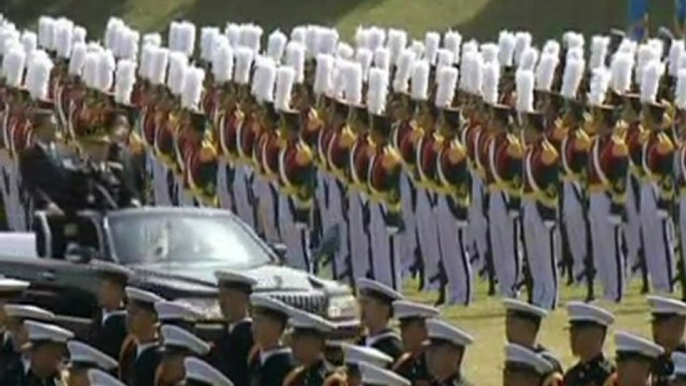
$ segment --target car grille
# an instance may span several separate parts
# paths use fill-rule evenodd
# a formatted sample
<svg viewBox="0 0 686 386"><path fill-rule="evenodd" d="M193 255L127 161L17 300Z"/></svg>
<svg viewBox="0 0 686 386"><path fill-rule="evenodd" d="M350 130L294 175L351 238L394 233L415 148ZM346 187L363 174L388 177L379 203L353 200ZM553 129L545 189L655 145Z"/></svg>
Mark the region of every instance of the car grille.
<svg viewBox="0 0 686 386"><path fill-rule="evenodd" d="M327 305L326 296L322 294L303 293L289 294L272 294L270 296L283 302L292 307L311 313L322 315L326 315L326 307Z"/></svg>

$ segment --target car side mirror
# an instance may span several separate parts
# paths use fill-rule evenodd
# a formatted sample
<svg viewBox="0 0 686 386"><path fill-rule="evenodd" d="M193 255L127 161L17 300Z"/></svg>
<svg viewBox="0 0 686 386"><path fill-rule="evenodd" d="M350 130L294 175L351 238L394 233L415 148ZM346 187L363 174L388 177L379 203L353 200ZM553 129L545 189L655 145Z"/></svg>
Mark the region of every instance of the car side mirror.
<svg viewBox="0 0 686 386"><path fill-rule="evenodd" d="M287 248L285 244L279 243L270 243L270 246L272 250L276 255L278 258L280 263L282 264L286 262Z"/></svg>
<svg viewBox="0 0 686 386"><path fill-rule="evenodd" d="M66 255L65 253L67 261L77 264L88 264L93 260L98 258L99 252L94 248L90 246L73 245L68 248Z"/></svg>

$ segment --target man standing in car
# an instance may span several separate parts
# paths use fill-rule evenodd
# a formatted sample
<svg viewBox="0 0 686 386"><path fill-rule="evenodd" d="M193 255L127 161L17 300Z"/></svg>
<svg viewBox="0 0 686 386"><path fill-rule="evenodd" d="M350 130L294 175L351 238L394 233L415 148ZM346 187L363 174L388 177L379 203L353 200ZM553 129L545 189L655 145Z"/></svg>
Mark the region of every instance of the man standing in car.
<svg viewBox="0 0 686 386"><path fill-rule="evenodd" d="M97 295L100 308L94 317L91 323L88 341L92 346L113 358L118 358L124 341L127 335L126 318L126 311L124 304L125 290L130 272L122 267L106 263L97 263L96 268L101 278Z"/></svg>

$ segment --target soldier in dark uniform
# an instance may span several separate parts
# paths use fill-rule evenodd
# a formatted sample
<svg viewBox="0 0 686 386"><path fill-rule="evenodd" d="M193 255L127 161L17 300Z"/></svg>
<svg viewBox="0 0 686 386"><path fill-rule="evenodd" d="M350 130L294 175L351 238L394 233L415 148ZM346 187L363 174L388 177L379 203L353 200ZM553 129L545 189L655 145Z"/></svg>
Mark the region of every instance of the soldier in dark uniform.
<svg viewBox="0 0 686 386"><path fill-rule="evenodd" d="M162 356L157 328L157 316L153 304L165 300L155 294L132 287L126 287L127 302L127 323L130 335L124 343L119 358L119 365L120 379L130 386L153 386L156 371Z"/></svg>
<svg viewBox="0 0 686 386"><path fill-rule="evenodd" d="M343 343L342 348L344 355L344 365L332 373L324 382L325 386L361 386L360 368L360 364L368 364L383 368L388 368L392 363L392 358L378 350L370 347L366 347Z"/></svg>
<svg viewBox="0 0 686 386"><path fill-rule="evenodd" d="M410 382L393 372L384 368L362 363L360 366L361 385L366 386L410 386Z"/></svg>
<svg viewBox="0 0 686 386"><path fill-rule="evenodd" d="M322 386L327 378L333 370L332 366L324 359L324 352L326 345L326 335L335 329L334 325L321 317L298 310L292 310L290 317L290 324L293 329L291 336L291 347L295 361L299 365L289 373L283 383L284 386Z"/></svg>
<svg viewBox="0 0 686 386"><path fill-rule="evenodd" d="M546 348L537 342L537 337L543 317L544 319L549 313L545 310L527 303L513 299L507 299L503 302L507 310L506 315L506 338L508 343L514 343L534 351L540 354L544 357L550 360L554 368L557 372L562 373L562 364Z"/></svg>
<svg viewBox="0 0 686 386"><path fill-rule="evenodd" d="M645 338L622 331L617 331L615 334L615 340L617 371L611 375L605 383L606 386L645 385L650 385L651 375L651 368L656 359L665 352L662 348Z"/></svg>
<svg viewBox="0 0 686 386"><path fill-rule="evenodd" d="M124 341L127 335L126 318L126 310L124 306L125 289L130 273L128 269L112 264L100 263L96 266L101 279L98 290L98 301L100 308L94 317L91 323L88 341L92 346L113 358L118 358Z"/></svg>
<svg viewBox="0 0 686 386"><path fill-rule="evenodd" d="M2 277L0 277L0 328L2 328L2 339L0 349L0 384L5 384L5 380L11 364L15 362L16 356L16 352L12 337L7 328L7 316L4 307L5 303L13 301L20 298L24 290L29 286L28 282Z"/></svg>
<svg viewBox="0 0 686 386"><path fill-rule="evenodd" d="M155 312L157 312L157 318L162 326L173 326L181 328L189 332L194 333L195 331L195 325L202 316L202 313L194 308L184 303L180 303L176 301L155 302Z"/></svg>
<svg viewBox="0 0 686 386"><path fill-rule="evenodd" d="M29 355L30 359L24 367L20 371L15 373L13 378L5 384L15 386L57 386L62 384L59 368L64 359L65 346L68 341L73 338L73 334L69 331L52 324L48 324L30 321L26 321L26 328L30 344Z"/></svg>
<svg viewBox="0 0 686 386"><path fill-rule="evenodd" d="M518 344L511 343L506 346L505 351L506 360L503 375L503 386L561 386L563 381L561 373L555 370L548 359L543 357L541 354Z"/></svg>
<svg viewBox="0 0 686 386"><path fill-rule="evenodd" d="M249 316L249 300L253 286L257 283L255 279L238 272L220 271L216 273L219 286L219 303L224 319L225 324L220 338L214 342L209 358L209 362L218 369L232 381L235 386L248 386L248 356L253 346L252 320Z"/></svg>
<svg viewBox="0 0 686 386"><path fill-rule="evenodd" d="M113 373L116 369L118 364L116 360L87 344L77 341L71 341L67 343L67 348L69 352L69 367L68 372L65 378L68 386L90 386L88 372L92 369L99 369L108 373Z"/></svg>
<svg viewBox="0 0 686 386"><path fill-rule="evenodd" d="M186 386L234 386L234 384L220 372L205 362L199 359L193 357L185 358L184 364L186 377L183 383Z"/></svg>
<svg viewBox="0 0 686 386"><path fill-rule="evenodd" d="M652 369L653 381L653 386L666 386L670 384L670 378L674 369L674 365L671 359L671 355L675 352L679 352L686 353L686 345L684 342L684 335L686 324L686 303L673 299L656 296L649 296L648 301L651 306L652 319L651 323L652 327L653 341L663 349L664 353L659 356L655 362Z"/></svg>
<svg viewBox="0 0 686 386"><path fill-rule="evenodd" d="M428 338L428 332L426 324L426 320L438 316L440 312L436 308L408 301L398 300L393 303L395 317L400 321L400 328L404 352L397 361L393 364L393 370L404 378L408 380L415 386L428 386L431 382L432 378L427 367L427 360L425 351L426 347L425 342Z"/></svg>
<svg viewBox="0 0 686 386"><path fill-rule="evenodd" d="M608 327L614 322L614 316L606 310L593 305L580 302L570 302L567 306L570 322L570 337L572 353L579 358L579 362L568 370L564 375L564 385L569 386L603 386L608 377L615 371L613 364L604 356L603 349Z"/></svg>
<svg viewBox="0 0 686 386"><path fill-rule="evenodd" d="M282 386L285 378L294 367L294 361L290 348L283 346L281 340L287 324L290 307L279 301L266 295L254 294L250 298L253 311L253 332L255 340L255 345L248 358L248 370L249 378L247 383L251 386Z"/></svg>
<svg viewBox="0 0 686 386"><path fill-rule="evenodd" d="M427 352L427 360L429 371L433 378L432 385L439 386L467 386L472 384L466 380L461 368L467 346L472 345L473 339L470 335L446 322L439 319L431 319L426 322L428 330L428 334L430 342Z"/></svg>
<svg viewBox="0 0 686 386"><path fill-rule="evenodd" d="M162 360L156 371L154 386L175 386L184 379L185 375L183 361L188 357L198 357L203 358L210 352L210 345L197 337L183 328L172 325L163 325L160 330L163 344L163 355Z"/></svg>
<svg viewBox="0 0 686 386"><path fill-rule="evenodd" d="M402 295L384 284L365 278L359 278L357 284L359 293L358 297L361 313L361 321L366 330L365 335L361 336L356 342L357 344L369 347L373 347L397 360L402 354L402 345L399 337L396 332L389 327L389 323L393 315L393 302L402 299Z"/></svg>

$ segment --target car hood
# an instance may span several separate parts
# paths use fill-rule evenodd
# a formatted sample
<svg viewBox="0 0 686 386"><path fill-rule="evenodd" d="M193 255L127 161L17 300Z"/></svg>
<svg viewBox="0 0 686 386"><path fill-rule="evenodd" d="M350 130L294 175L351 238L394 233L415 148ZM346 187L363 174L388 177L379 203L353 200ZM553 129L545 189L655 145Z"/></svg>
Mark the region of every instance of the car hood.
<svg viewBox="0 0 686 386"><path fill-rule="evenodd" d="M219 270L231 268L221 263L210 262L206 263L159 263L128 266L140 275L145 277L145 281L153 281L160 285L169 285L180 291L203 292L214 292L216 288L216 280L214 273ZM283 266L275 265L266 265L243 270L241 272L254 278L257 282L256 291L283 291L290 292L321 291L329 293L348 292L348 288L333 281L320 279L306 272Z"/></svg>

